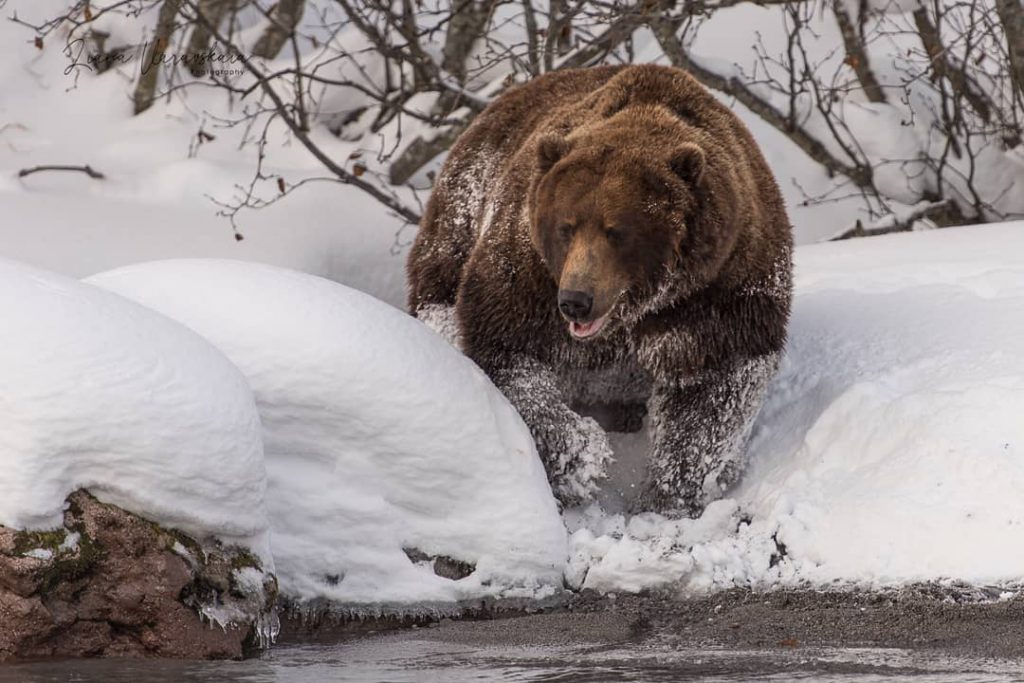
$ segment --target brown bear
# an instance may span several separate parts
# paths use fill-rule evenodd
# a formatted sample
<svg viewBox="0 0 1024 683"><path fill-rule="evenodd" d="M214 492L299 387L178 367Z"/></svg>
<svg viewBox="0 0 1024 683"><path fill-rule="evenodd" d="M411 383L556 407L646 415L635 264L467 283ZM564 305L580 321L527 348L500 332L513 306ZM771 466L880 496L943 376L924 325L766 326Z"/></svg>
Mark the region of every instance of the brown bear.
<svg viewBox="0 0 1024 683"><path fill-rule="evenodd" d="M617 428L638 429L645 408L650 417L651 443L647 481L638 507L696 515L736 480L743 469L745 442L784 344L791 297L791 227L774 177L744 124L684 70L660 66L640 65L557 71L510 90L481 113L453 147L436 182L408 261L410 311L455 340L517 408L534 436L554 491L563 503L576 503L593 493L611 454L606 434L586 412L617 416Z"/></svg>

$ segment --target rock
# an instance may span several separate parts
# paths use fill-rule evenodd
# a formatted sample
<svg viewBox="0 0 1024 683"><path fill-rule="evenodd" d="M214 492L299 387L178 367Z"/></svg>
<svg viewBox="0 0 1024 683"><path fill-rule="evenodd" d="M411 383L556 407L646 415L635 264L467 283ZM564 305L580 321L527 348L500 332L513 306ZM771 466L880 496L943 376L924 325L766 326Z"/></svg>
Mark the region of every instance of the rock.
<svg viewBox="0 0 1024 683"><path fill-rule="evenodd" d="M204 659L240 658L246 649L274 635L276 620L272 612L277 593L276 577L263 570L258 559L246 550L211 541L201 544L179 532L166 529L116 507L101 503L83 490L69 495L63 527L50 531L22 531L0 527L0 661L32 657L130 656Z"/></svg>
<svg viewBox="0 0 1024 683"><path fill-rule="evenodd" d="M413 563L430 565L435 575L455 581L465 578L472 574L476 568L474 563L466 562L443 555L429 555L416 548L403 548L404 553Z"/></svg>

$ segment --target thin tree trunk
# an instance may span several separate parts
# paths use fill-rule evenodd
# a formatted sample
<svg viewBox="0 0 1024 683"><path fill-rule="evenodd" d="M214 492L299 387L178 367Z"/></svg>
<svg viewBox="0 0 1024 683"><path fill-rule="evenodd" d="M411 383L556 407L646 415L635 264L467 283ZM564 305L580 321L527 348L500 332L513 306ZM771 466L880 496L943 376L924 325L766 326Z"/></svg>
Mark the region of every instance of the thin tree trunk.
<svg viewBox="0 0 1024 683"><path fill-rule="evenodd" d="M833 5L833 10L843 41L846 54L846 62L854 71L868 100L872 102L881 103L886 102L886 97L870 66L862 37L857 27L853 22L844 5L844 0L834 0Z"/></svg>
<svg viewBox="0 0 1024 683"><path fill-rule="evenodd" d="M1019 0L996 0L996 9L1006 37L1010 64L1014 83L1019 96L1024 100L1024 4Z"/></svg>
<svg viewBox="0 0 1024 683"><path fill-rule="evenodd" d="M568 46L567 40L562 40L564 36L571 35L571 23L572 17L568 15L568 8L566 0L549 0L549 21L545 38L543 52L543 64L545 72L553 70L556 57L560 57L564 55Z"/></svg>
<svg viewBox="0 0 1024 683"><path fill-rule="evenodd" d="M927 10L922 8L914 11L912 15L923 46L930 60L935 78L946 78L955 92L963 97L980 117L987 123L991 117L991 110L987 97L962 68L958 67L947 59L947 51L942 42L941 35L936 25L932 22Z"/></svg>
<svg viewBox="0 0 1024 683"><path fill-rule="evenodd" d="M483 35L497 0L455 0L446 35L441 68L453 77L459 86L464 86L468 72L467 59L475 44ZM444 115L458 107L460 97L456 91L444 90L440 95L434 108L435 112Z"/></svg>
<svg viewBox="0 0 1024 683"><path fill-rule="evenodd" d="M469 126L470 120L464 124L451 126L438 131L435 136L429 139L422 137L417 137L404 149L402 153L389 167L389 180L392 185L399 185L404 184L425 165L444 151L448 150L458 137Z"/></svg>
<svg viewBox="0 0 1024 683"><path fill-rule="evenodd" d="M523 7L524 27L526 32L526 36L528 53L527 59L530 71L530 76L533 77L540 75L540 49L538 40L539 30L536 18L536 13L533 7L531 0L522 0Z"/></svg>
<svg viewBox="0 0 1024 683"><path fill-rule="evenodd" d="M293 34L304 13L305 5L305 0L280 0L270 14L270 23L253 48L253 55L266 59L273 59L278 55L285 44Z"/></svg>
<svg viewBox="0 0 1024 683"><path fill-rule="evenodd" d="M159 10L156 29L152 40L148 45L140 71L140 76L133 95L134 105L134 113L138 114L148 109L154 101L163 59L176 25L175 21L180 9L180 0L165 0Z"/></svg>
<svg viewBox="0 0 1024 683"><path fill-rule="evenodd" d="M192 75L197 77L205 74L204 62L201 56L209 50L212 34L200 23L196 23L191 33L187 48L188 62ZM219 27L225 17L237 4L238 0L200 0L198 5L199 11L211 25Z"/></svg>

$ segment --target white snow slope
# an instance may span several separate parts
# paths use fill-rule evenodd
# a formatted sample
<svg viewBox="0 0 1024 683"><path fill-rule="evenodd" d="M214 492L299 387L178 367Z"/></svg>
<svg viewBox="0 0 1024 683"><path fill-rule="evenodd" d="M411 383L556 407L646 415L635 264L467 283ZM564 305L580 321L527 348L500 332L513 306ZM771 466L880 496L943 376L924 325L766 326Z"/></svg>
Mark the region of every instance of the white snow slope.
<svg viewBox="0 0 1024 683"><path fill-rule="evenodd" d="M529 432L515 411L478 368L419 321L363 293L317 277L268 266L216 260L178 260L135 265L95 276L88 281L136 300L184 323L211 341L241 368L254 389L264 430L273 552L283 592L303 598L324 597L347 603L452 600L496 593L535 595L561 583L567 555L566 535ZM476 564L476 572L459 581L438 577L427 562L410 560L404 548Z"/></svg>
<svg viewBox="0 0 1024 683"><path fill-rule="evenodd" d="M65 496L79 488L88 488L97 498L203 538L212 534L253 548L268 561L264 494L266 484L259 419L251 391L239 370L203 338L153 311L112 294L68 278L0 259L0 318L4 326L0 364L0 524L20 528L51 528L60 524Z"/></svg>
<svg viewBox="0 0 1024 683"><path fill-rule="evenodd" d="M729 499L714 504L700 520L669 521L652 514L628 520L593 509L572 514L570 582L604 590L635 590L677 581L687 592L741 585L768 587L803 583L884 585L925 579L1008 584L1024 580L1024 339L1024 222L878 237L797 249L797 292L786 359L762 411L751 442L749 471Z"/></svg>

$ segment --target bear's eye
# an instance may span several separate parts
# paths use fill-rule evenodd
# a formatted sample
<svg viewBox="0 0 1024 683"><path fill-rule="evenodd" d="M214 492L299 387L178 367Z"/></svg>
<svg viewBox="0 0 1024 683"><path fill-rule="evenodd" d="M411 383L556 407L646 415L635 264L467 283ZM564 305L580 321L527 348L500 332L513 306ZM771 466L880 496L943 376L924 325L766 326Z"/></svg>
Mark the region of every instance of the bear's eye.
<svg viewBox="0 0 1024 683"><path fill-rule="evenodd" d="M559 235L563 239L567 239L571 238L574 230L574 226L569 223L563 223L558 226L557 231Z"/></svg>
<svg viewBox="0 0 1024 683"><path fill-rule="evenodd" d="M617 227L610 227L605 230L606 238L613 243L621 243L625 237L625 233L624 229Z"/></svg>

